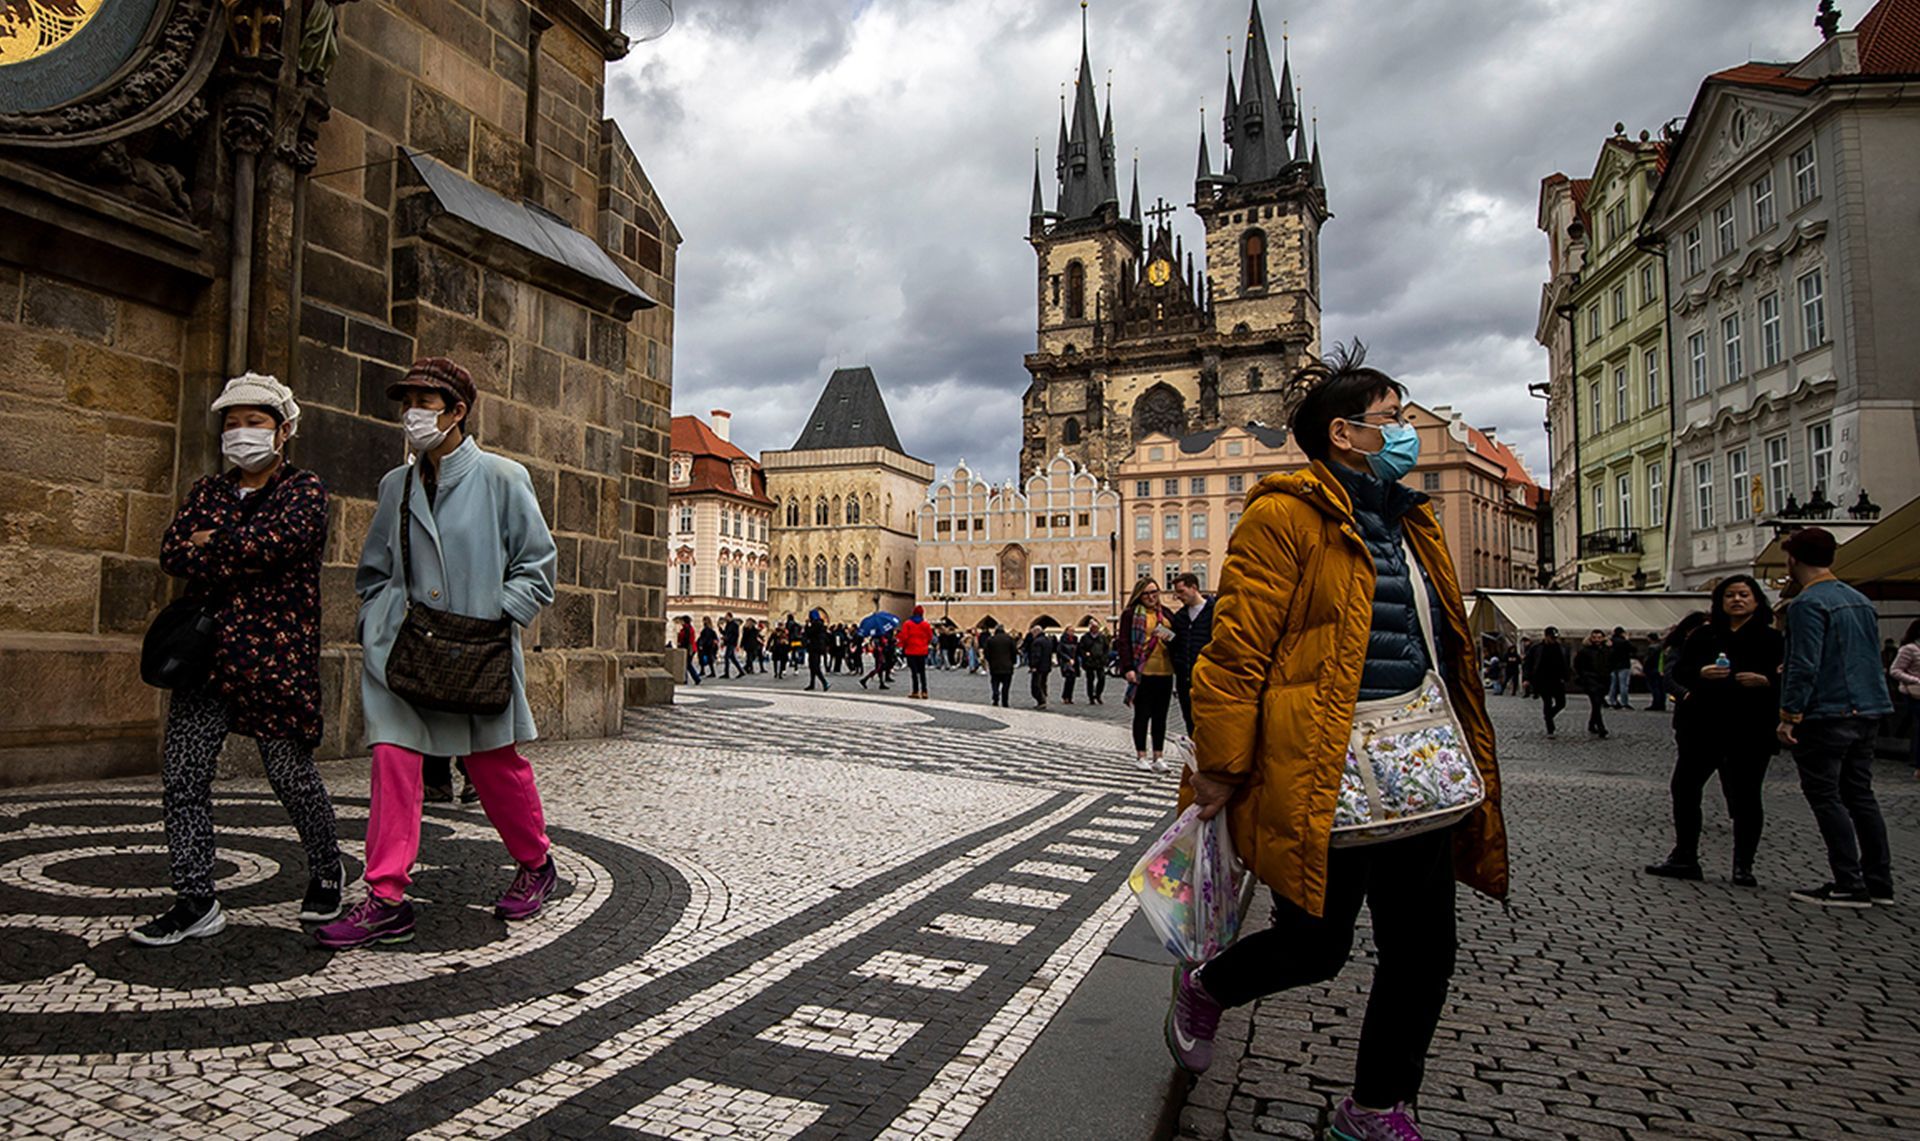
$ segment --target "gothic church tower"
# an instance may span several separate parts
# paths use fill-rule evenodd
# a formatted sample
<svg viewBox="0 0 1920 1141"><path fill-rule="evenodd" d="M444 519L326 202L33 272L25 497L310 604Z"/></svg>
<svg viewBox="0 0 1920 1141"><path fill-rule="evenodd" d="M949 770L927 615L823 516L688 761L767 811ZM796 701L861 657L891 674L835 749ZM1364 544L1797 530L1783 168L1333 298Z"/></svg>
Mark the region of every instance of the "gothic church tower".
<svg viewBox="0 0 1920 1141"><path fill-rule="evenodd" d="M1222 172L1212 170L1203 133L1193 209L1206 228L1200 268L1166 221L1174 211L1162 203L1149 212L1154 225L1143 226L1136 164L1128 211L1120 214L1111 96L1103 118L1096 100L1085 30L1072 116L1062 119L1056 163L1056 209L1046 209L1037 155L1028 236L1037 256L1037 348L1024 360L1033 380L1024 398L1021 471L1029 475L1061 451L1104 478L1151 432L1180 436L1212 428L1249 423L1282 424L1292 409L1284 381L1319 352L1319 231L1329 214L1316 140L1309 139L1286 58L1276 83L1257 0L1249 16L1247 48L1238 86L1229 74Z"/></svg>

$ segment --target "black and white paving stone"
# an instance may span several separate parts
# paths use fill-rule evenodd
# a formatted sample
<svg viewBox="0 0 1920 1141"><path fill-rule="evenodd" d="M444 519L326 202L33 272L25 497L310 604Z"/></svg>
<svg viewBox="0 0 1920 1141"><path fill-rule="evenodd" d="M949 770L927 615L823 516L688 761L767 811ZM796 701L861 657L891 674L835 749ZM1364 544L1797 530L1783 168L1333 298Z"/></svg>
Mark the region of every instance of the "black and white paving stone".
<svg viewBox="0 0 1920 1141"><path fill-rule="evenodd" d="M223 783L216 812L227 932L157 951L129 943L127 925L168 905L164 838L152 782L118 782L0 798L0 1114L9 1136L362 1136L957 1137L1131 914L1125 873L1172 811L1174 777L1137 771L1122 732L1110 724L933 702L886 701L836 690L820 696L757 688L684 692L680 706L632 714L623 740L532 747L565 888L537 921L508 928L490 912L512 869L478 809L430 807L414 889L420 929L415 943L334 955L316 948L295 918L306 872L295 835L261 780ZM352 877L365 827L365 764L328 765Z"/></svg>

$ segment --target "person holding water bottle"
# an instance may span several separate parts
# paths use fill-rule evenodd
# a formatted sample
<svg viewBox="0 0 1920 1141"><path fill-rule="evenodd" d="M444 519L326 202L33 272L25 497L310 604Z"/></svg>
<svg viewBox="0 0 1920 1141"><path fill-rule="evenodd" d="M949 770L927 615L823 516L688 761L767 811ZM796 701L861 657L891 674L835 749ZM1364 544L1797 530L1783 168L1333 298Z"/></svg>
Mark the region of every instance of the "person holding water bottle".
<svg viewBox="0 0 1920 1141"><path fill-rule="evenodd" d="M1765 819L1761 791L1767 767L1778 746L1770 723L1778 705L1778 680L1785 640L1774 626L1772 609L1760 584L1750 576L1736 574L1721 582L1713 591L1709 617L1682 645L1672 678L1677 687L1674 719L1677 759L1670 785L1676 841L1665 861L1645 867L1647 875L1697 881L1704 877L1697 850L1702 827L1702 796L1707 780L1717 772L1735 833L1730 882L1746 888L1758 885L1752 869Z"/></svg>

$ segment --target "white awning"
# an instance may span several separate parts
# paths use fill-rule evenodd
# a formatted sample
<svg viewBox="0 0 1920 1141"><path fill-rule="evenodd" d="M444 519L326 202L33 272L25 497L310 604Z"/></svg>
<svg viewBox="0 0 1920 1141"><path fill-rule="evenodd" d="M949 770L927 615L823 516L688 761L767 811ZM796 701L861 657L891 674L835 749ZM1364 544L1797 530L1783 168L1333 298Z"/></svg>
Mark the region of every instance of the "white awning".
<svg viewBox="0 0 1920 1141"><path fill-rule="evenodd" d="M1832 569L1836 576L1853 585L1891 582L1920 583L1920 498L1916 498L1879 521L1839 549Z"/></svg>
<svg viewBox="0 0 1920 1141"><path fill-rule="evenodd" d="M1509 638L1521 635L1537 635L1548 626L1557 627L1564 636L1582 635L1590 629L1612 630L1621 626L1632 636L1660 635L1690 612L1707 610L1711 596L1703 592L1584 592L1481 589L1473 594L1469 625L1476 635L1492 634Z"/></svg>

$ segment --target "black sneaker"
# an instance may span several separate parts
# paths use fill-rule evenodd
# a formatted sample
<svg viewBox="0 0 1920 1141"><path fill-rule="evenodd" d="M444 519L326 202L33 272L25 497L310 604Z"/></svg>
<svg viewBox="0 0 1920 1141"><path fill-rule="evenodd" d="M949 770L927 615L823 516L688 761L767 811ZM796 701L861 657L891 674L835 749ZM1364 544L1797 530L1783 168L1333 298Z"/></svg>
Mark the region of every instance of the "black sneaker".
<svg viewBox="0 0 1920 1141"><path fill-rule="evenodd" d="M1892 906L1895 902L1892 887L1882 887L1868 886L1867 893L1872 903L1877 906Z"/></svg>
<svg viewBox="0 0 1920 1141"><path fill-rule="evenodd" d="M477 789L473 784L470 778L463 775L462 786L459 796L459 803L468 805L478 802L480 797Z"/></svg>
<svg viewBox="0 0 1920 1141"><path fill-rule="evenodd" d="M1646 874L1657 877L1696 881L1703 880L1703 872L1698 862L1678 860L1671 857L1662 863L1649 865L1643 869Z"/></svg>
<svg viewBox="0 0 1920 1141"><path fill-rule="evenodd" d="M1864 909L1872 906L1871 898L1865 889L1843 889L1831 883L1812 888L1800 889L1790 892L1790 899L1794 901L1832 907Z"/></svg>
<svg viewBox="0 0 1920 1141"><path fill-rule="evenodd" d="M451 783L446 784L427 784L424 789L424 800L429 803L450 803L454 799Z"/></svg>
<svg viewBox="0 0 1920 1141"><path fill-rule="evenodd" d="M342 912L343 869L336 867L330 876L311 878L302 905L299 917L301 922L325 922L337 918Z"/></svg>
<svg viewBox="0 0 1920 1141"><path fill-rule="evenodd" d="M211 898L198 900L181 897L170 911L130 931L129 940L144 946L170 946L190 938L204 938L219 933L226 926L226 917L217 900Z"/></svg>
<svg viewBox="0 0 1920 1141"><path fill-rule="evenodd" d="M1745 887L1758 887L1758 882L1749 867L1735 866L1730 877L1730 881L1734 886Z"/></svg>

